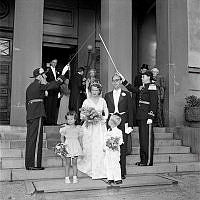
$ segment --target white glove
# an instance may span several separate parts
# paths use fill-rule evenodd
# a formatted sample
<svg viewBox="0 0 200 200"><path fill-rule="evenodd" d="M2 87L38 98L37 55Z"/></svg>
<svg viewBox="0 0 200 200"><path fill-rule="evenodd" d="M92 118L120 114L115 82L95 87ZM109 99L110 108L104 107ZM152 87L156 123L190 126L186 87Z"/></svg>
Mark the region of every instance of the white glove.
<svg viewBox="0 0 200 200"><path fill-rule="evenodd" d="M48 94L48 91L46 89L45 91L45 95L47 98Z"/></svg>
<svg viewBox="0 0 200 200"><path fill-rule="evenodd" d="M125 123L125 133L128 134L132 132L134 130L130 127L128 127L128 123Z"/></svg>
<svg viewBox="0 0 200 200"><path fill-rule="evenodd" d="M147 124L152 124L152 119L148 119L147 122Z"/></svg>
<svg viewBox="0 0 200 200"><path fill-rule="evenodd" d="M66 75L65 74L70 68L69 62L63 69L62 71L62 75Z"/></svg>
<svg viewBox="0 0 200 200"><path fill-rule="evenodd" d="M120 73L118 71L118 74L121 78L123 83L125 80L124 76Z"/></svg>

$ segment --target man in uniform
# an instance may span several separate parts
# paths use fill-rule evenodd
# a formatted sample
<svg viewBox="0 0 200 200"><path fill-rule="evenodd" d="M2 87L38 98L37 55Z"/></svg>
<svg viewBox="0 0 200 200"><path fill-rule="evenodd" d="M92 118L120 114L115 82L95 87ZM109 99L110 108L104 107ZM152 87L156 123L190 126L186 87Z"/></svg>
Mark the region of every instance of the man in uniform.
<svg viewBox="0 0 200 200"><path fill-rule="evenodd" d="M139 132L140 152L140 162L137 162L136 165L141 166L148 166L146 165L152 166L153 164L154 141L153 124L153 120L156 114L158 102L158 95L156 86L153 82L152 84L153 75L151 71L148 70L142 74L142 81L143 85L140 89L139 94L139 103L136 116L139 128ZM121 75L123 81L123 85L130 91L134 93L137 89L125 80L125 78Z"/></svg>
<svg viewBox="0 0 200 200"><path fill-rule="evenodd" d="M42 154L43 132L43 118L46 117L45 112L44 103L45 91L51 90L57 88L62 84L65 79L65 75L67 70L68 70L68 66L66 66L63 70L62 75L57 78L58 79L49 83L46 80L46 76L44 71L43 68L38 68L33 71L33 77L30 78L35 78L35 80L27 87L26 94L26 110L27 114L26 118L27 126L26 147L25 158L25 166L27 170L42 170L45 168L41 166Z"/></svg>

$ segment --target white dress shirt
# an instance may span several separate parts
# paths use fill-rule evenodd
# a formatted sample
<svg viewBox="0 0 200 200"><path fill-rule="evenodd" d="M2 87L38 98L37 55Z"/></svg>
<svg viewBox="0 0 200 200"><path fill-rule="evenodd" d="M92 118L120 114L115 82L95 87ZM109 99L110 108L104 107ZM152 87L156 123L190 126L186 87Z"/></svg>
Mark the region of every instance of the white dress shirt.
<svg viewBox="0 0 200 200"><path fill-rule="evenodd" d="M51 65L51 69L53 73L55 79L56 81L56 72L55 67L52 67Z"/></svg>
<svg viewBox="0 0 200 200"><path fill-rule="evenodd" d="M114 101L115 109L114 113L119 113L118 106L119 99L121 92L121 88L117 90L113 90L113 97Z"/></svg>

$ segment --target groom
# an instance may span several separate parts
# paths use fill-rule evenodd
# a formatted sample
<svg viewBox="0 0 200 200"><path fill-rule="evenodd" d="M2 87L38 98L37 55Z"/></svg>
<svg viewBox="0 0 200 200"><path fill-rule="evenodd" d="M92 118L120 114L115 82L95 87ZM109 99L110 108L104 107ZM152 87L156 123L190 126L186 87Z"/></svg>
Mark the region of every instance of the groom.
<svg viewBox="0 0 200 200"><path fill-rule="evenodd" d="M122 78L117 74L114 74L112 78L113 91L111 91L105 94L105 99L108 107L109 115L110 116L115 113L120 116L122 120L121 121L120 125L117 127L122 131L123 135L123 139L124 143L120 146L120 159L121 171L122 179L126 179L126 160L127 144L128 136L125 132L125 124L128 123L128 127L133 127L133 110L132 106L133 106L131 97L130 93L121 89L122 82Z"/></svg>

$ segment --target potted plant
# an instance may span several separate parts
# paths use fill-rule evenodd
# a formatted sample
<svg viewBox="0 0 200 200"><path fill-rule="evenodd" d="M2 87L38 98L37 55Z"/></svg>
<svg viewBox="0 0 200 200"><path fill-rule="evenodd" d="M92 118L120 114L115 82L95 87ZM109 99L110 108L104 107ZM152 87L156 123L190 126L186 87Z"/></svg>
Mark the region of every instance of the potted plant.
<svg viewBox="0 0 200 200"><path fill-rule="evenodd" d="M200 127L200 98L196 97L198 96L192 95L190 96L188 96L184 99L186 100L185 111L184 109L185 113L185 119L187 123L188 121L188 125L194 127Z"/></svg>

